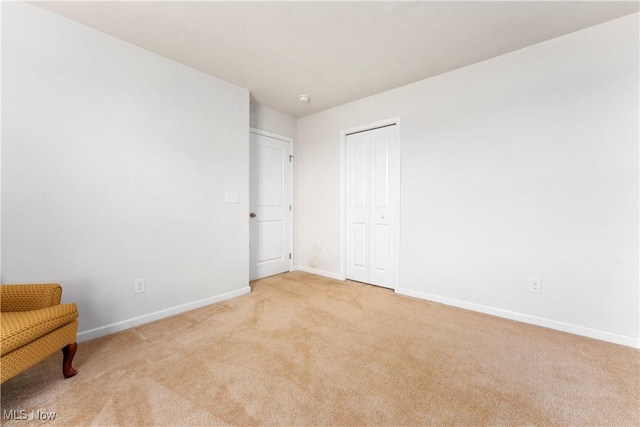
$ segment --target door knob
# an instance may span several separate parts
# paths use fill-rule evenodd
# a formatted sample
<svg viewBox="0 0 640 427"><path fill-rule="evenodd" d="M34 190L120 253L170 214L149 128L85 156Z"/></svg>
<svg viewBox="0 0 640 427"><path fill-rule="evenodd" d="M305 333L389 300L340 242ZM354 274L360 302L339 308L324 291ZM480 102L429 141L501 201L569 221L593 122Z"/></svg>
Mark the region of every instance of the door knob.
<svg viewBox="0 0 640 427"><path fill-rule="evenodd" d="M250 214L250 218L255 218L256 216L256 214L252 212Z"/></svg>

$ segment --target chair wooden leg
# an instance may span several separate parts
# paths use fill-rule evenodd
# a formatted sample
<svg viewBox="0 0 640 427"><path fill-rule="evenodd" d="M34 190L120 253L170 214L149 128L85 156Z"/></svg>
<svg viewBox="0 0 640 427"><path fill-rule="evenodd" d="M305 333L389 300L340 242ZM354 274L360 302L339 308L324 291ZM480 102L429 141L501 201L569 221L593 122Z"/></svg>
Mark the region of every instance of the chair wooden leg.
<svg viewBox="0 0 640 427"><path fill-rule="evenodd" d="M72 366L73 359L77 350L77 343L75 342L66 346L62 349L63 355L63 366L62 368L64 377L69 378L77 374L77 372Z"/></svg>

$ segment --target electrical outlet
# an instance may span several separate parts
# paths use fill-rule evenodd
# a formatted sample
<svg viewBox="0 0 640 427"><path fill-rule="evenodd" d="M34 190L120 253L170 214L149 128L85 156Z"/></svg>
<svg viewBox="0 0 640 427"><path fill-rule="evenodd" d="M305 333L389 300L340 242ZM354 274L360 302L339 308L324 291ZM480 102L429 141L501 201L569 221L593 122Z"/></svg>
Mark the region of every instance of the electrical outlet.
<svg viewBox="0 0 640 427"><path fill-rule="evenodd" d="M537 293L541 293L541 279L530 278L529 281L529 292Z"/></svg>
<svg viewBox="0 0 640 427"><path fill-rule="evenodd" d="M327 252L325 247L322 247L321 252L321 258L326 258L327 256Z"/></svg>
<svg viewBox="0 0 640 427"><path fill-rule="evenodd" d="M145 278L139 278L134 280L134 294L141 293L145 292Z"/></svg>

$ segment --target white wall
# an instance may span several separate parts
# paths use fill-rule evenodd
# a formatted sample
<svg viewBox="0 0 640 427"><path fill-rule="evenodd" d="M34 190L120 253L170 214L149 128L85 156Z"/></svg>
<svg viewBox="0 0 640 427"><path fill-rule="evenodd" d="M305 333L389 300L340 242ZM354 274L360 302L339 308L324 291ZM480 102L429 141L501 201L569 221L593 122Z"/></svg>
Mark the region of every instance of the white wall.
<svg viewBox="0 0 640 427"><path fill-rule="evenodd" d="M78 302L81 332L102 328L84 335L85 339L201 304L248 291L248 157L249 95L248 91L24 3L4 2L2 17L3 56L2 89L2 283L53 281L63 284L63 300ZM239 191L241 204L224 205L224 191ZM134 278L146 277L146 293L133 295Z"/></svg>
<svg viewBox="0 0 640 427"><path fill-rule="evenodd" d="M2 32L0 28L0 282L1 284L2 270L2 225L2 190L1 192L2 184L2 134L2 119L1 121L2 113L2 86L1 82L2 74L2 40ZM2 14L3 6L2 2L0 2L0 24L2 21Z"/></svg>
<svg viewBox="0 0 640 427"><path fill-rule="evenodd" d="M297 119L288 115L263 106L252 101L250 105L250 125L251 127L293 139L297 140Z"/></svg>
<svg viewBox="0 0 640 427"><path fill-rule="evenodd" d="M340 130L401 115L402 208L400 292L635 346L639 335L638 82L638 18L636 14L298 120L296 218L297 265L335 275L340 274ZM542 278L542 294L528 293L528 278Z"/></svg>

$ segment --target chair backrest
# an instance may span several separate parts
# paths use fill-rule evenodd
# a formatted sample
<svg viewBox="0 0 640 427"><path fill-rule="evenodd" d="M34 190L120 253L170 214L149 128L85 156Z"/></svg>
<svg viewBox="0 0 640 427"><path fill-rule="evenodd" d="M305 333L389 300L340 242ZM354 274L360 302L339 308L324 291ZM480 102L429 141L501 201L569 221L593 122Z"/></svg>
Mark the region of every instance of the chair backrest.
<svg viewBox="0 0 640 427"><path fill-rule="evenodd" d="M29 311L49 307L60 304L62 291L62 287L56 283L47 283L43 284L12 284L0 285L0 312Z"/></svg>

